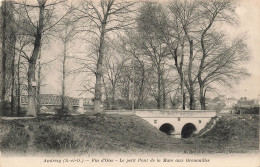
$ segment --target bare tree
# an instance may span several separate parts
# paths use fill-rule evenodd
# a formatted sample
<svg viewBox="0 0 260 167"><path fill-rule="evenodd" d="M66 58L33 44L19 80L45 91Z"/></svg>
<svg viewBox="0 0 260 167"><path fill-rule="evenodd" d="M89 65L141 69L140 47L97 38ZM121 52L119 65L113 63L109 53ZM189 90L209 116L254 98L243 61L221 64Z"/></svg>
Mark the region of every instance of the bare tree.
<svg viewBox="0 0 260 167"><path fill-rule="evenodd" d="M15 57L16 53L14 52L16 51L15 48L11 47L13 48L9 50L12 51L12 61L11 65L12 63L11 70L11 114L15 114L15 100L16 102L14 95L15 91L14 93L15 89L15 59L16 61ZM11 39L10 43L16 43L16 39L15 28L12 28L11 34L10 36L11 38L10 41ZM12 21L12 24L14 24L14 21Z"/></svg>
<svg viewBox="0 0 260 167"><path fill-rule="evenodd" d="M134 62L135 72L134 70L135 76L134 74L135 80L134 78L136 90L137 102L138 103L134 106L137 108L141 108L143 107L144 99L144 95L146 84L149 80L147 76L148 71L150 71L147 66L150 64L146 62L148 61L147 60L146 56L144 56L140 47L140 43L139 43L141 38L136 31L128 31L125 33L126 37L121 36L119 42L121 47L119 47L121 52L130 56L130 57Z"/></svg>
<svg viewBox="0 0 260 167"><path fill-rule="evenodd" d="M98 40L97 48L98 48L97 54L97 58L95 74L96 78L95 88L94 107L94 111L98 112L102 111L101 104L102 106L102 90L101 92L102 84L102 79L104 67L103 66L104 60L104 56L105 40L109 32L116 31L120 29L126 28L128 26L132 24L131 17L127 14L131 14L130 6L134 6L135 2L120 1L116 2L115 0L100 0L99 2L93 1L83 1L81 4L81 8L78 9L79 14L78 17L81 18L85 18L90 22L89 26L85 29L83 29L89 33L92 33L94 37Z"/></svg>
<svg viewBox="0 0 260 167"><path fill-rule="evenodd" d="M66 76L68 76L68 70L66 65L67 63L67 59L70 58L68 52L70 47L69 46L70 43L74 40L75 40L76 35L78 32L76 28L77 28L77 24L76 23L71 17L68 17L66 18L60 22L59 27L57 31L58 35L57 37L62 41L63 46L63 50L62 57L63 57L62 64L62 84L61 106L62 112L64 109L66 104L65 104L66 86Z"/></svg>
<svg viewBox="0 0 260 167"><path fill-rule="evenodd" d="M18 27L22 30L23 30L25 35L30 35L33 39L33 43L32 50L30 56L25 52L23 52L22 56L27 60L29 64L28 71L28 113L26 114L36 116L35 104L36 92L36 80L35 76L36 66L36 62L38 58L39 53L42 42L42 39L43 35L47 33L47 31L54 27L67 13L61 17L58 21L54 21L53 18L55 6L60 3L65 1L55 1L52 3L48 4L46 0L38 0L36 4L29 4L26 2L20 3L16 3L20 7L24 9L19 11L18 10L18 14L24 15L24 17L25 23L21 25L17 24ZM39 16L35 17L35 13L39 14L37 15Z"/></svg>
<svg viewBox="0 0 260 167"><path fill-rule="evenodd" d="M1 78L0 76L1 82L1 110L4 111L5 111L4 100L5 102L5 92L6 94L5 86L6 66L6 59L7 55L6 50L6 33L7 15L7 5L6 1L2 1L1 12L1 31Z"/></svg>
<svg viewBox="0 0 260 167"><path fill-rule="evenodd" d="M54 61L56 58L44 62L43 60L42 62L42 50L45 50L41 48L43 47L41 47L40 50L39 55L37 61L38 61L36 67L37 70L36 71L37 75L35 76L37 77L36 82L37 86L36 87L36 92L37 108L36 106L37 110L37 114L41 113L40 112L40 109L42 105L41 102L41 91L42 87L46 86L46 83L45 85L44 80L47 74L44 74L42 71L46 70L46 68L49 68L50 63Z"/></svg>
<svg viewBox="0 0 260 167"><path fill-rule="evenodd" d="M157 25L160 25L160 16L162 8L159 4L151 2L148 2L144 4L140 10L140 14L138 18L137 17L138 23L138 31L140 32L141 40L140 44L142 48L143 54L148 56L151 62L152 62L156 69L157 75L157 95L155 96L157 103L157 108L161 108L161 104L163 104L163 94L162 89L163 91L164 70L166 61L168 54L169 54L167 45L165 43L162 39L159 33L155 33L156 29L158 29Z"/></svg>
<svg viewBox="0 0 260 167"><path fill-rule="evenodd" d="M203 25L200 32L200 39L201 49L202 55L200 59L198 75L198 79L200 91L200 99L201 109L206 109L205 100L205 96L208 86L205 85L210 77L212 82L217 80L217 82L223 83L225 76L230 76L228 83L239 76L237 74L243 74L243 72L241 73L241 69L234 66L238 61L245 60L243 57L247 57L244 51L246 47L241 38L235 42L230 46L222 47L219 48L218 41L222 39L212 34L216 34L214 24L217 24L219 22L225 22L231 24L231 25L236 24L235 3L231 0L220 1L215 0L207 2L206 1L201 3L201 13L200 15L202 19L200 23ZM217 62L218 63L217 67L213 64ZM213 54L214 56L213 60L211 59ZM214 79L211 78L215 76ZM210 66L210 68L206 68ZM212 72L212 68L214 69Z"/></svg>
<svg viewBox="0 0 260 167"><path fill-rule="evenodd" d="M194 42L196 38L196 34L193 32L196 32L197 26L194 22L199 19L198 11L199 3L200 2L180 2L176 1L176 2L171 3L170 8L171 13L175 16L175 20L174 21L177 27L179 26L180 29L183 34L182 38L178 31L177 30L178 39L179 37L178 42L181 47L181 56L182 58L181 63L183 66L183 61L185 52L184 48L185 46L184 42L188 41L189 51L188 62L187 69L188 83L186 81L186 86L188 90L190 99L190 109L193 110L195 109L195 86L194 86L197 79L196 75L194 76L195 71L194 66L194 60L196 55L194 53ZM182 75L179 71L181 78L183 74ZM180 39L183 38L185 39ZM176 54L175 57L176 59Z"/></svg>
<svg viewBox="0 0 260 167"><path fill-rule="evenodd" d="M204 44L206 51L206 55L204 60L202 73L199 77L200 91L200 101L202 109L206 109L205 101L207 92L211 91L211 89L219 86L232 87L233 83L237 83L241 78L245 78L249 75L245 69L241 67L241 63L246 62L249 58L247 48L244 37L236 37L229 45L224 39L222 35L215 35L218 33L213 33L210 38L208 33L207 41Z"/></svg>
<svg viewBox="0 0 260 167"><path fill-rule="evenodd" d="M199 90L201 108L205 110L205 92L217 85L213 85L217 83L224 85L230 85L227 81L227 76L231 78L230 82L238 80L241 76L246 75L246 73L241 67L233 65L239 61L242 62L247 59L246 53L246 48L242 39L238 40L232 44L225 43L224 40L220 40L218 36L221 32L217 27L220 23L236 24L236 19L234 11L235 7L234 1L230 0L218 1L213 0L211 1L174 1L167 3L167 7L154 2L145 2L145 7L140 11L144 13L146 9L148 12L142 16L146 19L141 19L142 29L149 33L144 36L143 39L152 36L157 38L157 42L162 41L161 43L167 45L166 52L170 54L174 60L175 67L179 75L181 83L182 95L185 91L183 86L184 84L189 94L190 102L190 109L196 109L195 102L196 91ZM229 58L226 57L229 57L231 61L226 61L225 65L219 62ZM217 71L222 71L220 75L214 74L214 69ZM153 45L159 47L159 42ZM228 66L231 70L224 70ZM232 59L230 55L236 55ZM238 51L236 46L240 46ZM203 66L207 63L207 68Z"/></svg>
<svg viewBox="0 0 260 167"><path fill-rule="evenodd" d="M26 76L25 72L24 75L21 71L21 68L25 68L27 66L24 66L23 61L23 57L21 56L26 50L25 48L30 45L31 41L31 37L27 36L24 35L17 30L16 35L16 47L18 51L16 51L17 57L16 75L16 89L17 107L17 115L21 114L20 113L21 108L20 107L21 87L23 84L23 78L25 74ZM17 22L20 18L17 18L16 21ZM24 70L27 71L27 68Z"/></svg>
<svg viewBox="0 0 260 167"><path fill-rule="evenodd" d="M171 28L165 28L161 30L165 40L175 61L175 65L181 78L183 77L185 85L189 93L190 99L190 109L195 109L195 94L197 82L199 85L199 90L201 108L206 110L205 101L205 97L206 91L213 87L213 82L224 82L225 75L222 71L222 79L218 76L211 74L211 82L205 82L207 74L214 72L204 67L207 61L207 68L216 69L214 62L221 59L226 51L234 47L226 44L225 47L223 38L226 34L219 36L220 32L216 28L217 24L225 22L231 24L236 24L236 20L234 10L234 2L229 0L221 1L212 1L206 2L208 1L182 2L177 1L171 2L168 6L169 10L173 17L167 18L168 27L173 27ZM230 66L231 69L226 71L230 74L229 75L233 74L230 81L242 75L247 74L240 68L232 66L235 62L228 61L225 66ZM240 55L244 53L244 60L247 59L245 55L245 48L241 39L241 48L239 52L233 51ZM184 62L187 49L184 49L189 45L189 54L188 63ZM183 68L186 66L187 70L188 83L185 79ZM220 65L216 68L220 68L226 69L223 65ZM242 62L241 55L236 58ZM230 57L232 55L226 55L226 57Z"/></svg>
<svg viewBox="0 0 260 167"><path fill-rule="evenodd" d="M122 70L126 64L129 59L126 55L123 55L115 51L115 46L106 51L107 52L106 55L107 55L104 60L105 71L103 76L106 81L107 79L106 89L107 99L107 103L111 104L114 109L115 105L115 96L117 91L118 85L119 80L122 74L121 75ZM108 94L111 94L111 97L108 96ZM111 98L111 103L110 101Z"/></svg>

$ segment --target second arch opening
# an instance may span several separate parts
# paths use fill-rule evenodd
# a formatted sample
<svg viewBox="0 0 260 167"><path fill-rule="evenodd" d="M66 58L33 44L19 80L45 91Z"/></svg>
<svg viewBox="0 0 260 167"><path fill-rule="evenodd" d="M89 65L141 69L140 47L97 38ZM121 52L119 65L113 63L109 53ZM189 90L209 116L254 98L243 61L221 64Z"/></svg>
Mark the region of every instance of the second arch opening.
<svg viewBox="0 0 260 167"><path fill-rule="evenodd" d="M191 136L197 129L194 124L190 123L188 123L184 125L181 132L181 137L183 138L187 138L191 137Z"/></svg>

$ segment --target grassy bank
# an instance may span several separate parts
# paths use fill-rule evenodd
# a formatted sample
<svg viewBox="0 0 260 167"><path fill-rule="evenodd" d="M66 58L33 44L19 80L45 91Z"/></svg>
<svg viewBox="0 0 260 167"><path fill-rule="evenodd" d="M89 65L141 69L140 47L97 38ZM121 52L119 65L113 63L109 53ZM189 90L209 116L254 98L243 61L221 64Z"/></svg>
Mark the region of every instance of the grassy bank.
<svg viewBox="0 0 260 167"><path fill-rule="evenodd" d="M1 140L0 144L1 150L3 154L10 153L24 154L39 153L57 153L80 154L91 154L115 152L132 153L172 152L187 153L199 153L234 152L239 153L258 149L258 117L246 116L222 116L212 130L199 137L194 137L187 139L176 139L161 132L144 120L136 116L126 115L108 115L100 114L92 114L73 116L66 116L62 117L54 116L48 117L44 116L32 119L10 120L1 120L0 129L0 136Z"/></svg>

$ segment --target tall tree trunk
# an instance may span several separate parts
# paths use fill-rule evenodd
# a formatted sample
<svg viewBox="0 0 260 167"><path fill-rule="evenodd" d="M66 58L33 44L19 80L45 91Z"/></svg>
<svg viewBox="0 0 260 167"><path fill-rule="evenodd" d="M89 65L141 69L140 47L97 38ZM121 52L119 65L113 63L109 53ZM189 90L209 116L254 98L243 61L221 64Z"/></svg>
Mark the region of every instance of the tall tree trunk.
<svg viewBox="0 0 260 167"><path fill-rule="evenodd" d="M6 86L6 59L7 55L6 50L6 40L7 40L6 36L7 30L6 32L7 22L7 4L6 0L5 0L3 1L2 2L1 14L2 16L2 40L1 38L2 46L2 61L0 73L1 73L1 78L0 76L1 82L1 101L0 101L2 114L6 114L5 106L5 102Z"/></svg>
<svg viewBox="0 0 260 167"><path fill-rule="evenodd" d="M190 100L190 110L195 110L195 97L193 88L192 86L189 92Z"/></svg>
<svg viewBox="0 0 260 167"><path fill-rule="evenodd" d="M106 106L106 109L110 109L110 104L108 92L105 81L103 75L102 77L103 83L105 91L106 103L105 102Z"/></svg>
<svg viewBox="0 0 260 167"><path fill-rule="evenodd" d="M102 110L102 94L101 90L102 86L103 66L104 49L105 29L105 23L103 23L102 26L100 40L98 55L97 65L96 74L95 72L96 80L95 89L94 106L94 111L97 112L101 112Z"/></svg>
<svg viewBox="0 0 260 167"><path fill-rule="evenodd" d="M36 85L33 84L36 84L35 79L35 62L31 62L29 63L28 74L28 111L27 115L36 116L35 103L36 89Z"/></svg>
<svg viewBox="0 0 260 167"><path fill-rule="evenodd" d="M200 81L200 100L201 110L206 110L205 96L204 91L204 85L203 80L202 82L200 77L199 81L200 79L199 83Z"/></svg>
<svg viewBox="0 0 260 167"><path fill-rule="evenodd" d="M193 53L193 40L189 40L190 50L189 62L188 73L189 83L190 87L189 91L190 101L190 110L195 110L195 99L194 84L192 78L192 69Z"/></svg>
<svg viewBox="0 0 260 167"><path fill-rule="evenodd" d="M142 67L142 76L140 85L138 99L137 104L138 102L137 106L138 108L142 108L143 100L144 85L145 77L145 70L143 66Z"/></svg>
<svg viewBox="0 0 260 167"><path fill-rule="evenodd" d="M40 111L41 103L41 98L40 100L41 96L40 98L41 94L40 96L41 88L41 50L39 51L39 55L38 62L39 60L38 65L38 79L37 90L36 95L37 93L36 97L37 95L37 112L39 115Z"/></svg>
<svg viewBox="0 0 260 167"><path fill-rule="evenodd" d="M131 98L132 102L132 107L131 108L133 112L135 108L135 69L134 58L132 61L132 100Z"/></svg>
<svg viewBox="0 0 260 167"><path fill-rule="evenodd" d="M186 98L184 91L184 85L187 89L189 93L190 91L190 86L186 80L185 81L184 75L185 75L183 71L184 55L184 43L181 43L181 47L182 51L181 56L180 66L178 63L178 52L177 54L178 48L174 49L174 53L173 53L175 64L176 69L177 67L177 71L181 79L181 85L182 93L181 97L182 95L182 100L183 104L182 105L182 109L185 110Z"/></svg>
<svg viewBox="0 0 260 167"><path fill-rule="evenodd" d="M182 98L181 96L182 100L182 110L185 110L186 104L185 106L186 102L186 99L184 89L184 79L182 74L181 77L181 84L180 82L181 88L181 94Z"/></svg>
<svg viewBox="0 0 260 167"><path fill-rule="evenodd" d="M183 104L182 109L185 110L186 108L186 96L184 91L182 97L183 95Z"/></svg>
<svg viewBox="0 0 260 167"><path fill-rule="evenodd" d="M204 92L203 94L204 87L204 83L202 77L202 72L204 67L204 63L206 56L206 52L204 44L204 36L206 32L205 30L203 34L202 33L201 42L202 51L203 53L202 58L200 64L198 75L198 79L200 90L200 100L201 110L205 110L206 108L205 101Z"/></svg>
<svg viewBox="0 0 260 167"><path fill-rule="evenodd" d="M207 32L211 27L217 15L215 15L212 19L209 24L202 33L200 41L201 42L202 56L200 63L198 74L198 80L200 88L200 100L201 110L206 110L205 98L204 89L204 82L202 78L202 73L204 69L204 65L207 54L206 51L204 41L205 36Z"/></svg>
<svg viewBox="0 0 260 167"><path fill-rule="evenodd" d="M158 78L157 85L157 108L160 109L161 107L161 75L160 68L157 69L158 74L156 75L158 75L157 78L158 76L157 80Z"/></svg>
<svg viewBox="0 0 260 167"><path fill-rule="evenodd" d="M20 101L20 96L21 98L20 94L20 90L21 92L20 87L21 83L20 82L20 65L21 51L19 54L17 68L17 91L16 89L17 93L17 115L21 114L20 113L21 108Z"/></svg>
<svg viewBox="0 0 260 167"><path fill-rule="evenodd" d="M96 74L96 78L95 91L94 106L94 111L97 112L101 112L102 110L102 106L101 108L102 102L101 103L102 98L101 85L101 74Z"/></svg>
<svg viewBox="0 0 260 167"><path fill-rule="evenodd" d="M13 49L12 62L12 66L11 70L12 74L11 79L12 79L11 88L11 114L14 114L15 112L15 103L16 105L14 97L15 83L15 50L16 49L12 48ZM11 33L13 34L11 35L13 39L11 39L12 41L12 43L16 43L16 40L15 33Z"/></svg>
<svg viewBox="0 0 260 167"><path fill-rule="evenodd" d="M29 64L28 73L28 111L27 115L37 116L36 115L35 103L36 91L35 78L35 70L36 60L37 60L41 45L42 33L44 26L44 16L45 4L47 0L40 0L42 1L38 1L40 10L39 15L39 20L36 34L35 36L34 47L31 58L28 60Z"/></svg>
<svg viewBox="0 0 260 167"><path fill-rule="evenodd" d="M131 108L130 98L131 88L131 80L128 80L126 89L125 94L127 105L126 107L129 109Z"/></svg>
<svg viewBox="0 0 260 167"><path fill-rule="evenodd" d="M16 36L15 27L14 22L15 22L14 18L13 11L12 12L13 7L11 2L9 2L9 9L8 13L9 17L9 21L8 19L9 24L8 28L10 32L9 37L9 39L10 43L14 46L9 45L9 50L10 54L9 54L12 61L11 70L11 114L15 114L16 112L16 103L14 98L15 82L15 52Z"/></svg>
<svg viewBox="0 0 260 167"><path fill-rule="evenodd" d="M112 86L112 96L111 103L114 108L115 108L115 95L116 85L114 83Z"/></svg>
<svg viewBox="0 0 260 167"><path fill-rule="evenodd" d="M65 38L64 45L64 51L63 60L62 65L63 63L62 72L62 95L61 102L62 100L61 105L62 111L64 110L65 106L65 90L66 74L66 67L67 51L67 42ZM65 31L65 34L67 34L67 30L66 32L67 28Z"/></svg>
<svg viewBox="0 0 260 167"><path fill-rule="evenodd" d="M167 104L166 99L166 95L165 82L163 78L163 72L161 76L162 89L163 93L162 91L163 95L163 100L162 98L163 103L163 107L165 110L166 106L166 102Z"/></svg>
<svg viewBox="0 0 260 167"><path fill-rule="evenodd" d="M14 67L15 62L15 58L13 58L12 63L12 75L11 79L12 77L11 90L11 114L14 114L15 112L15 101L14 97L15 83L15 74L14 76L15 72L15 68L14 70L15 66Z"/></svg>

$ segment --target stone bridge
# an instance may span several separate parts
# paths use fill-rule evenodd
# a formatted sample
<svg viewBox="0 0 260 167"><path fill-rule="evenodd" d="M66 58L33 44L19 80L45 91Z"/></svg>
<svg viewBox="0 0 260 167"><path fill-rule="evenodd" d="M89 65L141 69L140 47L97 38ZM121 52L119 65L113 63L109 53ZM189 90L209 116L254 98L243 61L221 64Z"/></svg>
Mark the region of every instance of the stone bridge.
<svg viewBox="0 0 260 167"><path fill-rule="evenodd" d="M197 133L205 127L206 125L211 119L212 118L216 116L216 111L210 110L156 110L136 110L131 114L134 114L140 117L148 122L163 132L164 132L169 135L173 135L178 138L186 138L190 137L193 133ZM129 110L128 113L131 113Z"/></svg>

